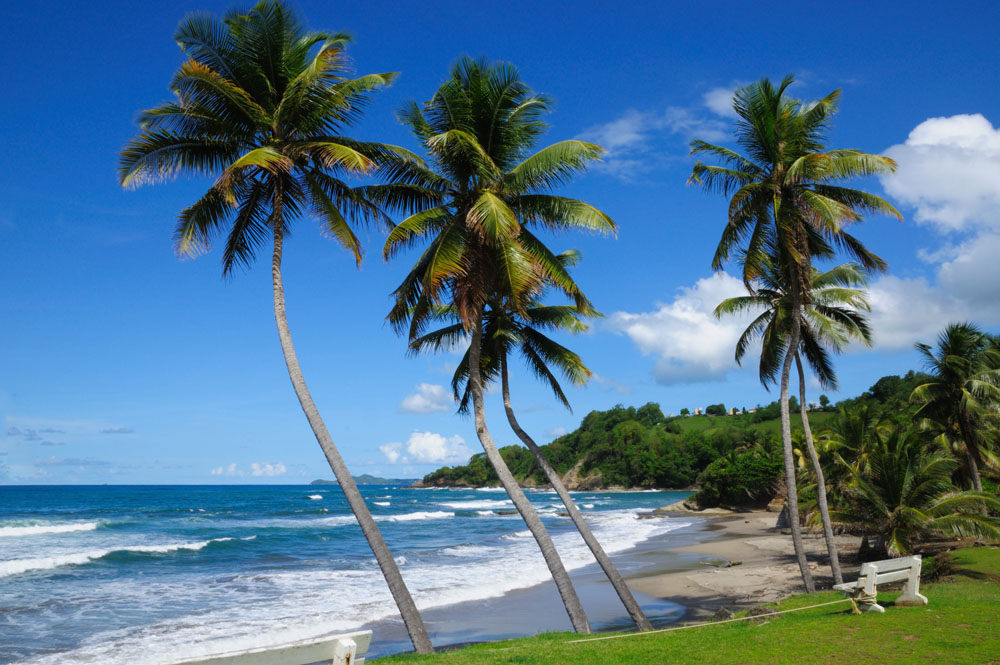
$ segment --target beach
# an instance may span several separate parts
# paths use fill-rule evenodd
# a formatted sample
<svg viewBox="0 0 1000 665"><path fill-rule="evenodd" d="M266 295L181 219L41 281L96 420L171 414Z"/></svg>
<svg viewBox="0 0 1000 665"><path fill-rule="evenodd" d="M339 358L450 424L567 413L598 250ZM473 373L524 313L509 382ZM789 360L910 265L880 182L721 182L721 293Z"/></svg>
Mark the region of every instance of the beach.
<svg viewBox="0 0 1000 665"><path fill-rule="evenodd" d="M708 618L720 607L742 609L779 600L791 594L805 592L795 557L791 537L776 528L778 513L762 511L706 517L704 540L696 544L676 546L673 551L678 554L689 554L697 558L689 569L629 578L629 586L636 591L658 598L667 598L686 607L684 621ZM818 589L829 588L832 579L827 559L825 541L820 534L807 532L804 541L810 567ZM845 575L850 571L858 545L858 537L838 536L838 549Z"/></svg>

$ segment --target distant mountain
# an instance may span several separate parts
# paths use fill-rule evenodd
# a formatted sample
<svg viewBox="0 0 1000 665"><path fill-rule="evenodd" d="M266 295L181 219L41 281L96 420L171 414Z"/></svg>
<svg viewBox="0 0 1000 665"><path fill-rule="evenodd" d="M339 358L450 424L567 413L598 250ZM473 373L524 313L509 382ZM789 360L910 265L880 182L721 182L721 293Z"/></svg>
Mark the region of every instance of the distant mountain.
<svg viewBox="0 0 1000 665"><path fill-rule="evenodd" d="M380 485L411 486L417 479L394 479L378 477L367 474L363 474L358 476L352 476L358 485ZM336 480L317 479L311 482L310 485L338 485Z"/></svg>

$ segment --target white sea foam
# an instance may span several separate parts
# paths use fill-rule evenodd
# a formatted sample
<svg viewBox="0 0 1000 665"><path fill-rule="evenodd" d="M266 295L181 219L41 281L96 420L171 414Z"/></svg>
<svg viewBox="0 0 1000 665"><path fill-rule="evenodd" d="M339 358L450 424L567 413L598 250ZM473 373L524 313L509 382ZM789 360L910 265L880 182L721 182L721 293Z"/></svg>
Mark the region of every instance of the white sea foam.
<svg viewBox="0 0 1000 665"><path fill-rule="evenodd" d="M448 508L462 510L470 510L492 508L500 508L512 505L511 500L494 500L484 499L482 500L454 501L450 502L438 502L436 505Z"/></svg>
<svg viewBox="0 0 1000 665"><path fill-rule="evenodd" d="M476 491L485 492L503 492L505 491L503 487L481 487L479 488L475 488Z"/></svg>
<svg viewBox="0 0 1000 665"><path fill-rule="evenodd" d="M230 582L234 588L252 591L233 591L232 602L197 615L172 618L137 627L96 634L72 651L53 653L25 661L21 665L126 665L137 662L163 663L215 653L273 645L354 629L361 625L399 614L377 567L344 570L314 569L240 575ZM527 531L496 540L496 545L461 545L444 549L439 553L461 559L461 565L422 560L408 565L407 581L420 610L472 600L497 597L516 589L530 587L551 579L546 565ZM587 515L588 522L609 553L624 551L649 538L687 525L670 519L637 520L635 511L623 510ZM593 563L593 557L576 532L564 532L554 537L566 568L572 570ZM329 603L329 590L333 587L346 602ZM215 596L226 590L208 584L201 592ZM267 594L240 599L239 593Z"/></svg>
<svg viewBox="0 0 1000 665"><path fill-rule="evenodd" d="M309 495L308 498L312 500L318 500L323 499L323 495L317 494L312 494L314 495Z"/></svg>
<svg viewBox="0 0 1000 665"><path fill-rule="evenodd" d="M397 515L388 515L376 517L376 521L393 522L400 522L420 520L427 520L453 518L454 512L432 511L420 511L416 512Z"/></svg>
<svg viewBox="0 0 1000 665"><path fill-rule="evenodd" d="M391 501L374 501L373 504L379 506L386 507L391 505Z"/></svg>
<svg viewBox="0 0 1000 665"><path fill-rule="evenodd" d="M16 526L0 526L0 537L15 537L64 533L91 531L97 529L101 524L97 522L79 522L77 523L65 523L61 524L53 523Z"/></svg>
<svg viewBox="0 0 1000 665"><path fill-rule="evenodd" d="M586 504L582 504L582 507L586 509L593 509L595 506L596 505L592 503L588 503Z"/></svg>
<svg viewBox="0 0 1000 665"><path fill-rule="evenodd" d="M495 515L494 511L488 510L478 510L475 512L479 515L484 516Z"/></svg>
<svg viewBox="0 0 1000 665"><path fill-rule="evenodd" d="M162 553L184 550L198 551L213 542L221 542L233 540L227 537L196 542L156 545L137 545L53 556L24 559L17 559L0 562L0 578L38 570L44 570L73 565L82 565L102 558L115 552Z"/></svg>

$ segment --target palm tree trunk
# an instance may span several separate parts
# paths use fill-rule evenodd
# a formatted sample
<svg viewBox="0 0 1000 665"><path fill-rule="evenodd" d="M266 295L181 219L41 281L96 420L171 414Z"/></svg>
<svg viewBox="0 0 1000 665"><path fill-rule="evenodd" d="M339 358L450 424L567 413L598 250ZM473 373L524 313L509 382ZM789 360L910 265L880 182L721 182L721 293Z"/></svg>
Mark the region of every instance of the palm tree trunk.
<svg viewBox="0 0 1000 665"><path fill-rule="evenodd" d="M960 429L966 448L967 460L972 483L974 491L983 492L982 484L979 472L978 457L978 449L973 428L966 415L962 414L960 417Z"/></svg>
<svg viewBox="0 0 1000 665"><path fill-rule="evenodd" d="M275 213L272 221L274 228L274 249L272 263L274 310L282 350L292 384L301 406L338 482L340 487L368 542L399 610L416 653L433 653L433 648L422 619L395 562L352 477L332 439L310 395L298 362L286 318L281 268L283 232L281 220L280 194L275 195Z"/></svg>
<svg viewBox="0 0 1000 665"><path fill-rule="evenodd" d="M522 429L517 420L510 399L507 358L505 354L500 358L501 366L502 394L506 414L512 430L529 449L566 508L569 515L586 544L590 549L618 595L630 616L640 631L651 630L652 626L633 596L626 583L590 529L565 487L559 475L551 466L534 440Z"/></svg>
<svg viewBox="0 0 1000 665"><path fill-rule="evenodd" d="M591 633L590 626L574 587L549 534L538 515L517 483L496 447L486 425L481 373L482 313L481 308L475 315L469 357L469 386L473 401L475 423L477 434L489 461L499 477L501 483L538 544L560 594L574 630L579 633Z"/></svg>
<svg viewBox="0 0 1000 665"><path fill-rule="evenodd" d="M789 337L789 342L783 364L781 378L780 401L781 426L787 495L785 506L790 525L795 553L804 584L808 592L814 592L815 588L804 550L800 525L794 460L791 435L789 404L789 382L791 365L799 342L801 301L797 283L792 286L792 327Z"/></svg>
<svg viewBox="0 0 1000 665"><path fill-rule="evenodd" d="M817 496L823 529L829 555L831 569L835 584L841 584L843 579L840 567L838 551L829 514L824 474L814 444L806 406L806 394L803 367L798 352L796 351L795 360L799 381L799 394L802 422L807 447L817 480Z"/></svg>

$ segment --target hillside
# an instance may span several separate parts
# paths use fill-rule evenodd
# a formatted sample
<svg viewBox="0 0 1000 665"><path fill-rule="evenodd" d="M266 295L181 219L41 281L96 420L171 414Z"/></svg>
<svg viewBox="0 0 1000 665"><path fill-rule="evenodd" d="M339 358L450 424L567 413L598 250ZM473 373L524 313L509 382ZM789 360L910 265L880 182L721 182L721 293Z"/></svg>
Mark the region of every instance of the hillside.
<svg viewBox="0 0 1000 665"><path fill-rule="evenodd" d="M374 476L367 474L363 474L358 476L352 476L355 481L359 485L379 485L406 486L414 483L415 479L393 479ZM338 485L336 480L317 479L311 482L310 485Z"/></svg>
<svg viewBox="0 0 1000 665"><path fill-rule="evenodd" d="M673 489L705 484L702 476L712 464L710 491L701 498L711 502L766 502L780 471L780 420L778 403L773 402L750 413L731 415L664 416L658 404L650 403L637 408L618 405L606 411L593 411L586 415L577 429L542 446L543 453L570 489L628 488L654 488ZM908 395L925 376L911 372L904 376L885 376L860 396L842 401L837 406L870 401L902 414L909 410ZM484 454L479 452L466 465L441 468L425 476L417 486L481 486L499 483ZM501 454L520 483L528 487L548 484L529 451L518 444L501 448ZM835 405L808 413L814 434L826 428L837 414ZM798 441L803 434L796 402L792 419L793 438Z"/></svg>

